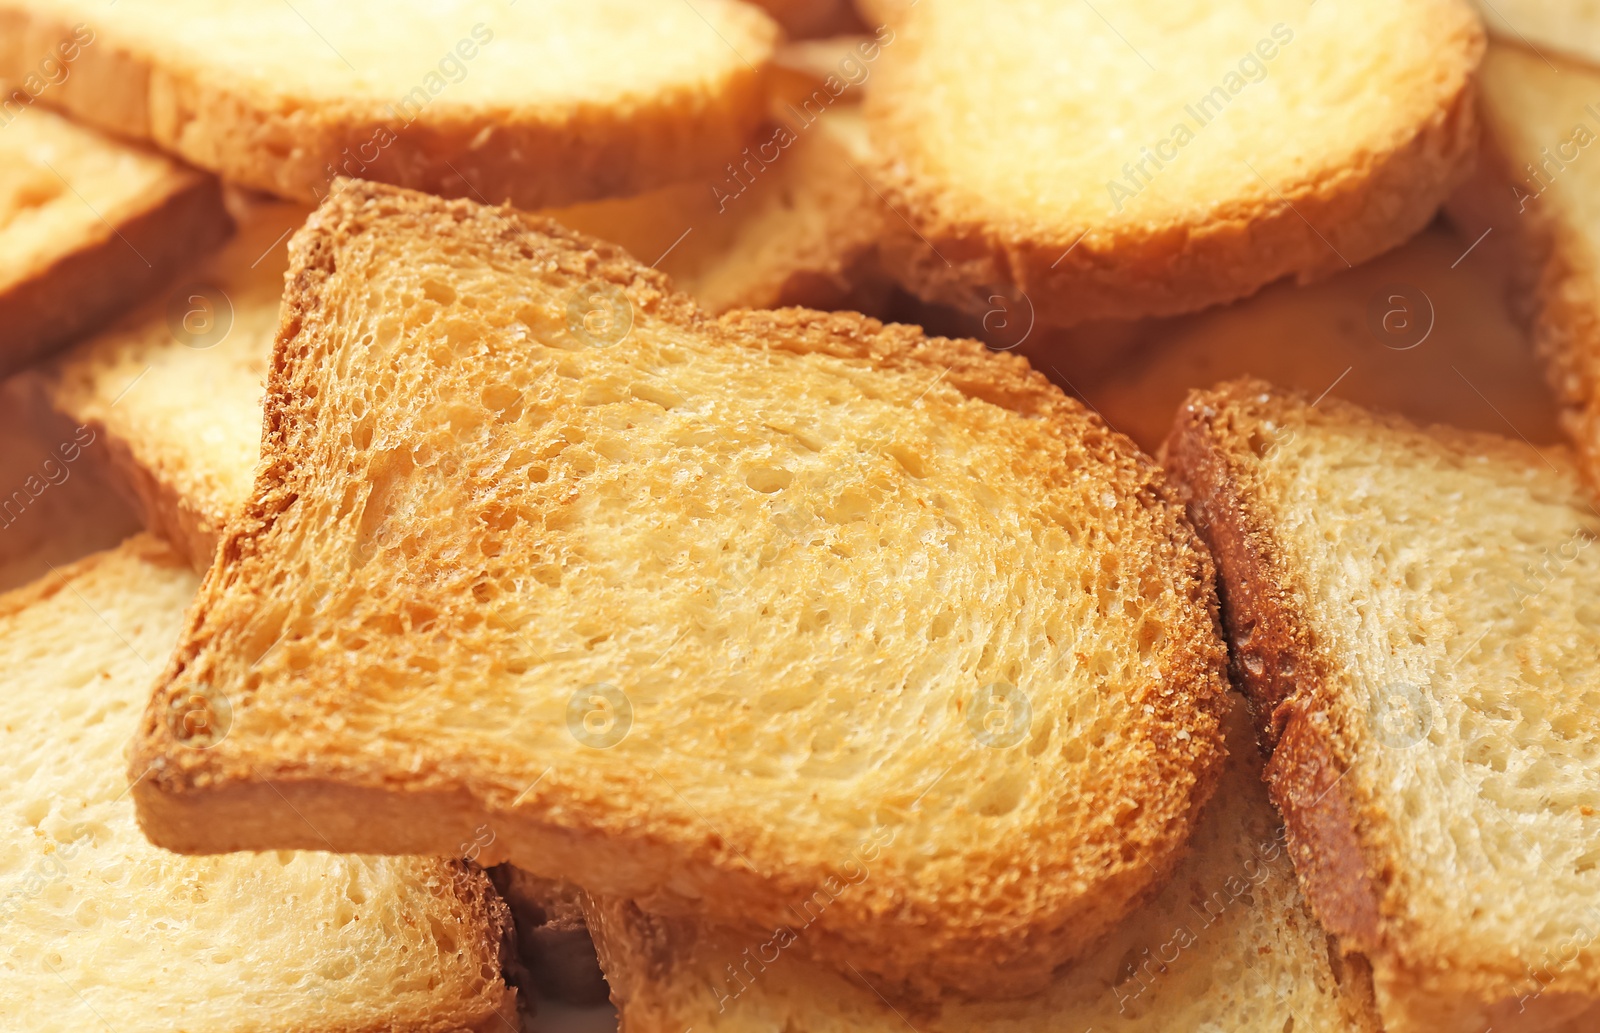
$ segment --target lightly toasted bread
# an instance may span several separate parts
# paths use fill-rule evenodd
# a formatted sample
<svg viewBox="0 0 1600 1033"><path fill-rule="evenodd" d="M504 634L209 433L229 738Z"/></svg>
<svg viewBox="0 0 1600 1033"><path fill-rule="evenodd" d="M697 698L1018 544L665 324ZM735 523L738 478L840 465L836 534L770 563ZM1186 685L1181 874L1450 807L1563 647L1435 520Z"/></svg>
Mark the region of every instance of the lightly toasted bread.
<svg viewBox="0 0 1600 1033"><path fill-rule="evenodd" d="M1451 200L1450 211L1466 235L1500 245L1510 269L1512 290L1519 303L1518 315L1528 323L1560 406L1560 422L1576 444L1591 480L1600 477L1600 229L1600 203L1600 157L1593 145L1600 137L1600 71L1499 43L1491 48L1483 69L1484 155L1472 180Z"/></svg>
<svg viewBox="0 0 1600 1033"><path fill-rule="evenodd" d="M1285 7L1265 0L1225 4L1147 0L1108 5L1030 0L924 0L893 16L894 41L868 87L866 104L878 158L870 173L891 204L918 232L888 237L884 249L888 270L923 298L983 312L999 299L1030 308L1045 325L1175 314L1239 298L1285 276L1306 282L1365 261L1420 231L1469 166L1475 144L1473 78L1483 47L1483 29L1465 0L1384 0Z"/></svg>
<svg viewBox="0 0 1600 1033"><path fill-rule="evenodd" d="M827 111L810 124L774 128L756 144L775 160L747 162L739 177L683 183L650 194L547 211L549 216L578 231L616 243L668 274L677 288L689 294L706 310L716 314L736 308L777 308L791 306L861 309L881 305L890 285L877 269L876 252L891 216L859 171L870 148L858 106L844 105Z"/></svg>
<svg viewBox="0 0 1600 1033"><path fill-rule="evenodd" d="M1322 393L1401 414L1418 421L1500 433L1519 433L1540 444L1560 439L1555 406L1526 333L1507 304L1497 266L1446 226L1435 225L1397 250L1309 287L1277 283L1248 299L1199 313L1142 323L1117 347L1125 358L1106 369L1078 371L1071 357L1035 359L1042 370L1068 377L1084 399L1110 425L1154 454L1170 430L1173 416L1192 387L1249 375L1317 396Z"/></svg>
<svg viewBox="0 0 1600 1033"><path fill-rule="evenodd" d="M114 483L131 501L146 527L177 545L198 572L209 567L222 526L246 497L259 453L262 397L287 260L287 239L309 212L299 205L268 203L254 205L243 215L240 234L225 247L195 265L170 288L99 335L70 350L56 362L20 375L18 388L27 390L102 441Z"/></svg>
<svg viewBox="0 0 1600 1033"><path fill-rule="evenodd" d="M1192 851L1159 896L1129 917L1091 957L1059 973L1042 994L1018 1002L952 1002L924 1011L892 1005L859 979L837 974L786 951L796 933L787 926L756 938L646 914L627 902L587 900L585 906L626 1033L736 1032L755 1029L810 1033L896 1033L909 1025L920 1033L1085 1033L1167 1033L1210 1030L1244 1033L1380 1033L1365 967L1343 964L1300 896L1281 825L1268 800L1242 700L1237 700L1228 720L1229 764L1196 832Z"/></svg>
<svg viewBox="0 0 1600 1033"><path fill-rule="evenodd" d="M233 230L216 180L147 150L119 142L37 106L17 109L15 103L0 107L0 376L6 375L101 324L160 284L183 264L221 242Z"/></svg>
<svg viewBox="0 0 1600 1033"><path fill-rule="evenodd" d="M312 0L155 0L118 6L82 0L8 0L0 5L0 79L21 79L61 42L90 32L67 76L40 97L88 123L154 144L236 183L313 204L337 175L359 175L453 196L470 196L532 208L635 193L718 169L735 154L764 112L764 74L781 31L762 11L736 0L662 4L649 0L546 0L518 5L440 5L418 0L387 4Z"/></svg>
<svg viewBox="0 0 1600 1033"><path fill-rule="evenodd" d="M1387 1033L1464 1033L1592 1028L1600 1013L1600 871L1593 863L1600 823L1600 671L1600 615L1593 600L1600 581L1600 520L1566 450L1380 416L1330 397L1317 403L1248 379L1190 395L1167 443L1168 468L1190 498L1190 512L1217 559L1235 679L1250 696L1272 755L1266 772L1307 898L1344 951L1367 957Z"/></svg>
<svg viewBox="0 0 1600 1033"><path fill-rule="evenodd" d="M1208 564L1152 463L1017 360L847 314L737 312L714 321L620 250L515 212L349 181L297 233L265 411L262 458L249 503L228 526L182 644L156 693L133 764L151 771L133 792L152 840L184 852L315 845L406 854L448 851L481 824L496 834L485 856L652 908L747 928L769 927L803 905L820 912L801 949L915 994L1011 995L1044 986L1054 966L1087 949L1173 868L1219 769L1222 687ZM201 755L162 716L203 684L228 696L235 718L229 739Z"/></svg>
<svg viewBox="0 0 1600 1033"><path fill-rule="evenodd" d="M280 853L178 858L147 843L137 825L124 766L124 747L137 726L150 679L170 649L199 581L167 545L144 535L50 573L33 585L0 597L0 653L10 690L1 752L0 886L0 1007L8 1031L66 1033L113 1022L120 1033L182 1029L190 1033L416 1031L516 1029L515 996L500 977L509 917L485 875L459 861ZM211 738L228 733L224 717L206 727Z"/></svg>
<svg viewBox="0 0 1600 1033"><path fill-rule="evenodd" d="M310 212L300 205L257 202L241 213L239 234L228 246L196 263L168 292L24 379L51 407L103 437L115 464L115 482L134 500L146 526L177 544L201 572L209 567L222 526L246 498L259 451L262 397L287 262L287 237ZM724 211L719 211L709 182L682 184L633 198L550 210L547 214L578 230L619 243L646 262L652 259L707 310L799 304L823 308L867 304L883 292L873 255L885 211L854 170L865 143L859 113L847 107L831 111L801 135L770 172Z"/></svg>

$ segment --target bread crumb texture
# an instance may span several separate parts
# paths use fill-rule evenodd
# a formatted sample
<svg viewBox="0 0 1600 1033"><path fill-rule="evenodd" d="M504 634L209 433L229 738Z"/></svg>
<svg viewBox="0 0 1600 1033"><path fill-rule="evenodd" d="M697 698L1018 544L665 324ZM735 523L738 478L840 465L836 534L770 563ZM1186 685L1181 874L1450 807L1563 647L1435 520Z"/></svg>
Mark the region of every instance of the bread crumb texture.
<svg viewBox="0 0 1600 1033"><path fill-rule="evenodd" d="M1153 464L1017 359L860 317L788 310L707 316L618 249L516 213L352 182L336 193L295 239L291 284L269 386L262 463L251 503L230 531L146 723L138 763L155 765L139 792L147 832L184 850L275 843L305 835L299 821L235 820L216 802L266 776L308 808L329 807L327 835L423 851L454 852L470 815L493 824L501 856L542 876L581 878L595 890L750 928L782 921L877 843L870 875L833 894L806 948L915 991L1004 995L1042 986L1054 965L1084 950L1171 870L1218 772L1222 680L1210 564ZM161 717L168 702L207 685L229 695L235 730L213 750L191 750ZM373 810L354 816L334 802L359 789Z"/></svg>
<svg viewBox="0 0 1600 1033"><path fill-rule="evenodd" d="M0 1006L10 1030L78 1032L101 1016L121 1031L335 1030L340 1031L472 1029L516 1010L500 975L499 948L503 908L484 875L458 862L283 852L183 858L150 845L138 828L124 770L124 752L145 702L153 667L171 647L199 581L165 544L140 535L0 598L0 652L11 690L0 758Z"/></svg>

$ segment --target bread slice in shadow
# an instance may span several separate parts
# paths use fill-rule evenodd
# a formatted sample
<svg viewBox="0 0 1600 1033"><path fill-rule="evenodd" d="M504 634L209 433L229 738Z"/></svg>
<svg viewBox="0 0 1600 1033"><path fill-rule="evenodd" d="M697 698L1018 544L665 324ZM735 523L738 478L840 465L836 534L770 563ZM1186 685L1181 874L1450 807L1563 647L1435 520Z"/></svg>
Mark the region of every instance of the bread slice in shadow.
<svg viewBox="0 0 1600 1033"><path fill-rule="evenodd" d="M745 936L692 922L648 915L631 903L589 899L585 906L623 1027L632 1033L782 1029L819 1033L890 1033L910 1025L921 1033L963 1033L974 1029L1006 1033L1168 1033L1175 1030L1226 1030L1230 1033L1280 1033L1284 1030L1379 1033L1368 974L1362 965L1344 963L1307 908L1297 887L1282 824L1270 805L1242 699L1237 699L1228 722L1229 760L1214 798L1200 819L1191 851L1161 894L1128 917L1090 956L1056 974L1044 992L1027 1000L948 1004L920 1009L884 1000L862 977L828 971L797 955L793 945L808 933L799 916L761 936Z"/></svg>
<svg viewBox="0 0 1600 1033"><path fill-rule="evenodd" d="M1000 304L1030 308L1045 325L1175 314L1237 299L1285 276L1304 282L1348 268L1401 243L1422 228L1469 167L1476 138L1473 79L1483 48L1483 26L1466 0L1297 5L1292 9L1260 0L1226 5L1150 0L1113 6L1045 0L944 0L907 6L892 16L895 39L868 85L867 108L880 156L872 175L890 203L918 232L888 238L884 255L890 271L921 297L982 313Z"/></svg>
<svg viewBox="0 0 1600 1033"><path fill-rule="evenodd" d="M119 6L81 0L9 0L0 6L0 77L20 81L66 41L88 37L63 79L39 95L46 102L94 125L151 143L232 182L313 204L339 175L358 175L440 193L538 207L634 193L718 169L736 153L765 108L765 72L782 30L763 12L738 0L661 4L648 0L563 0L491 6L254 0L171 0Z"/></svg>
<svg viewBox="0 0 1600 1033"><path fill-rule="evenodd" d="M216 180L165 157L76 124L37 105L23 108L13 97L0 112L0 377L8 374L111 319L161 284L184 264L222 242L233 229Z"/></svg>
<svg viewBox="0 0 1600 1033"><path fill-rule="evenodd" d="M788 310L709 317L620 250L517 213L351 181L341 186L294 239L288 291L268 385L261 465L249 502L229 524L182 643L156 692L133 764L151 771L134 792L151 839L180 852L299 846L400 853L446 853L487 826L483 857L669 912L760 929L824 893L829 901L806 950L915 994L1011 995L1045 985L1054 966L1084 952L1171 872L1219 769L1222 649L1214 628L1211 567L1153 463L1016 359L855 316ZM200 685L228 696L237 718L228 740L202 754L163 715Z"/></svg>
<svg viewBox="0 0 1600 1033"><path fill-rule="evenodd" d="M1527 324L1546 365L1547 377L1558 399L1561 424L1577 446L1591 481L1600 473L1600 238L1595 227L1600 211L1595 199L1600 180L1594 160L1600 125L1595 99L1600 88L1600 69L1498 43L1491 48L1483 68L1483 155L1473 179L1451 199L1450 212L1470 238L1483 238L1483 249L1497 255L1509 271L1509 292L1520 318Z"/></svg>
<svg viewBox="0 0 1600 1033"><path fill-rule="evenodd" d="M240 234L224 248L194 264L168 288L100 334L69 350L57 360L21 375L17 386L99 439L117 489L131 499L145 526L177 545L198 572L209 568L222 526L247 496L259 452L262 398L287 262L287 238L309 213L303 206L268 202L255 204L242 216Z"/></svg>
<svg viewBox="0 0 1600 1033"><path fill-rule="evenodd" d="M105 1023L127 1033L337 1030L501 1031L517 1021L514 994L500 977L509 935L509 916L484 873L460 861L282 852L197 858L176 856L147 843L136 822L123 753L148 697L148 687L171 648L199 582L175 552L152 536L138 535L115 548L58 568L28 587L0 596L0 654L6 671L9 713L0 750L0 851L7 869L3 919L6 949L0 956L0 1005L8 1029L24 1033L80 1029ZM227 738L232 717L214 694L180 701L176 719L210 743Z"/></svg>
<svg viewBox="0 0 1600 1033"><path fill-rule="evenodd" d="M1600 874L1593 861L1600 844L1600 672L1600 612L1593 601L1600 582L1600 520L1566 450L1444 428L1424 428L1331 398L1319 402L1247 379L1189 396L1166 447L1168 469L1190 498L1189 512L1217 558L1234 678L1251 697L1271 759L1266 772L1308 900L1345 952L1367 957L1388 1033L1591 1027L1600 1010Z"/></svg>

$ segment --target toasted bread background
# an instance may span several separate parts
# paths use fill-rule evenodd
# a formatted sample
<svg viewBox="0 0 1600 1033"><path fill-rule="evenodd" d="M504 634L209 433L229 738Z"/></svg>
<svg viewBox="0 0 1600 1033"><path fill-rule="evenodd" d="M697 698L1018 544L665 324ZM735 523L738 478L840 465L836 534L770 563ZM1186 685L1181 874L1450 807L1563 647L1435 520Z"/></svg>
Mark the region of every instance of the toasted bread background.
<svg viewBox="0 0 1600 1033"><path fill-rule="evenodd" d="M1167 465L1191 499L1189 512L1217 558L1234 677L1250 696L1273 755L1266 771L1308 896L1324 927L1373 965L1377 1001L1389 1032L1543 1028L1600 1012L1600 915L1592 853L1599 822L1594 791L1600 729L1592 699L1600 687L1591 659L1600 648L1600 617L1591 600L1600 578L1600 520L1566 450L1377 416L1337 399L1313 400L1247 379L1189 397L1167 445Z"/></svg>
<svg viewBox="0 0 1600 1033"><path fill-rule="evenodd" d="M261 426L260 404L282 290L289 234L303 222L308 210L293 204L254 204L238 237L222 250L196 264L173 285L99 335L74 348L51 365L24 375L19 383L73 422L101 436L118 487L131 499L145 526L178 545L198 572L209 567L222 526L246 497L259 453Z"/></svg>
<svg viewBox="0 0 1600 1033"><path fill-rule="evenodd" d="M220 243L232 230L217 181L161 156L75 124L36 105L24 108L12 97L0 111L0 377L101 324L160 283L184 263Z"/></svg>
<svg viewBox="0 0 1600 1033"><path fill-rule="evenodd" d="M879 157L872 174L879 188L918 233L889 238L884 249L889 270L920 296L982 313L995 297L1029 301L1045 325L1174 314L1240 298L1281 277L1309 281L1370 259L1420 231L1469 167L1476 135L1472 80L1483 48L1483 28L1464 0L1295 5L1249 2L1213 5L1164 0L1097 5L1028 1L925 0L892 17L896 37L868 88L867 108Z"/></svg>
<svg viewBox="0 0 1600 1033"><path fill-rule="evenodd" d="M499 975L508 919L486 876L461 862L283 853L185 859L150 846L137 827L122 760L154 671L171 646L199 580L165 544L141 535L121 546L55 570L33 585L0 597L0 648L11 691L4 734L0 854L7 885L3 899L4 949L0 951L0 1004L10 1030L79 1031L102 1017L125 1031L366 1030L502 1030L516 1021L514 997ZM201 698L209 736L226 735L228 717Z"/></svg>
<svg viewBox="0 0 1600 1033"><path fill-rule="evenodd" d="M635 193L719 168L736 152L762 115L764 71L781 31L762 11L737 0L661 4L648 0L546 0L537 4L356 4L326 0L226 0L160 0L116 6L81 0L10 0L0 6L0 78L20 79L86 27L94 42L81 48L68 76L41 97L88 123L150 142L240 184L311 204L326 193L335 176L358 175L448 194L532 208Z"/></svg>
<svg viewBox="0 0 1600 1033"><path fill-rule="evenodd" d="M1591 481L1600 469L1600 228L1600 208L1593 196L1600 177L1585 164L1587 145L1600 138L1600 122L1589 111L1600 83L1600 72L1553 56L1544 56L1512 46L1495 45L1486 60L1483 74L1484 154L1474 178L1452 199L1450 211L1468 234L1490 234L1508 268L1518 315L1528 326L1547 367L1549 381L1559 401L1561 423L1578 448Z"/></svg>
<svg viewBox="0 0 1600 1033"><path fill-rule="evenodd" d="M1543 378L1532 344L1508 301L1501 270L1488 256L1492 237L1479 245L1436 225L1393 252L1307 288L1277 283L1249 299L1189 316L1141 322L1108 345L1120 358L1035 356L1035 363L1049 374L1067 377L1097 414L1154 454L1170 429L1173 415L1192 388L1252 375L1315 396L1324 394L1403 414L1417 420L1528 438L1540 444L1559 439L1555 401Z"/></svg>
<svg viewBox="0 0 1600 1033"><path fill-rule="evenodd" d="M749 927L767 924L876 842L878 875L831 905L810 947L920 993L1015 994L1084 948L1164 875L1216 774L1219 668L1207 566L1151 464L1018 361L854 317L795 311L708 318L619 250L493 209L352 182L298 234L268 398L260 476L242 518L232 523L160 697L202 680L237 688L235 733L203 757L150 722L136 762L154 769L135 791L148 835L184 852L291 845L312 825L336 847L419 853L448 848L476 824L491 823L501 856L534 873ZM634 731L597 749L593 722L616 729L626 702ZM995 893L1032 900L1027 919L992 906ZM999 749L990 718L1022 735ZM1016 615L1062 646L1044 651ZM573 317L574 298L614 321ZM961 846L929 863L921 853L939 842Z"/></svg>
<svg viewBox="0 0 1600 1033"><path fill-rule="evenodd" d="M586 907L627 1033L777 1029L830 1033L902 1030L908 1022L924 1033L989 1030L1011 1033L1081 1033L1085 1029L1138 1033L1217 1029L1240 1033L1316 1030L1378 1033L1366 969L1342 963L1300 897L1280 822L1268 801L1242 700L1237 700L1229 719L1229 762L1216 796L1197 827L1192 852L1157 898L1130 917L1088 959L1058 974L1044 993L1024 1001L949 1004L933 1010L889 1002L861 977L834 973L797 955L795 943L808 934L799 917L762 936L752 937L648 915L626 902L588 900Z"/></svg>

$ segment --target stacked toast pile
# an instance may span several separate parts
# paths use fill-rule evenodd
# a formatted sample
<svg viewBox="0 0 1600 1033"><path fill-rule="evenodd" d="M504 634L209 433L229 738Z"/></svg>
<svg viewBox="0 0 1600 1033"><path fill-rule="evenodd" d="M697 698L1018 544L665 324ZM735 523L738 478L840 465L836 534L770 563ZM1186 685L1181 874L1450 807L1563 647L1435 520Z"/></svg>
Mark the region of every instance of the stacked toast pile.
<svg viewBox="0 0 1600 1033"><path fill-rule="evenodd" d="M1302 4L928 0L523 0L518 4L0 0L0 650L12 695L0 758L0 1024L15 1030L477 1031L619 1026L626 1032L1581 1032L1600 1025L1600 376L1600 135L1600 16L1530 0L1478 11L1464 0Z"/></svg>

